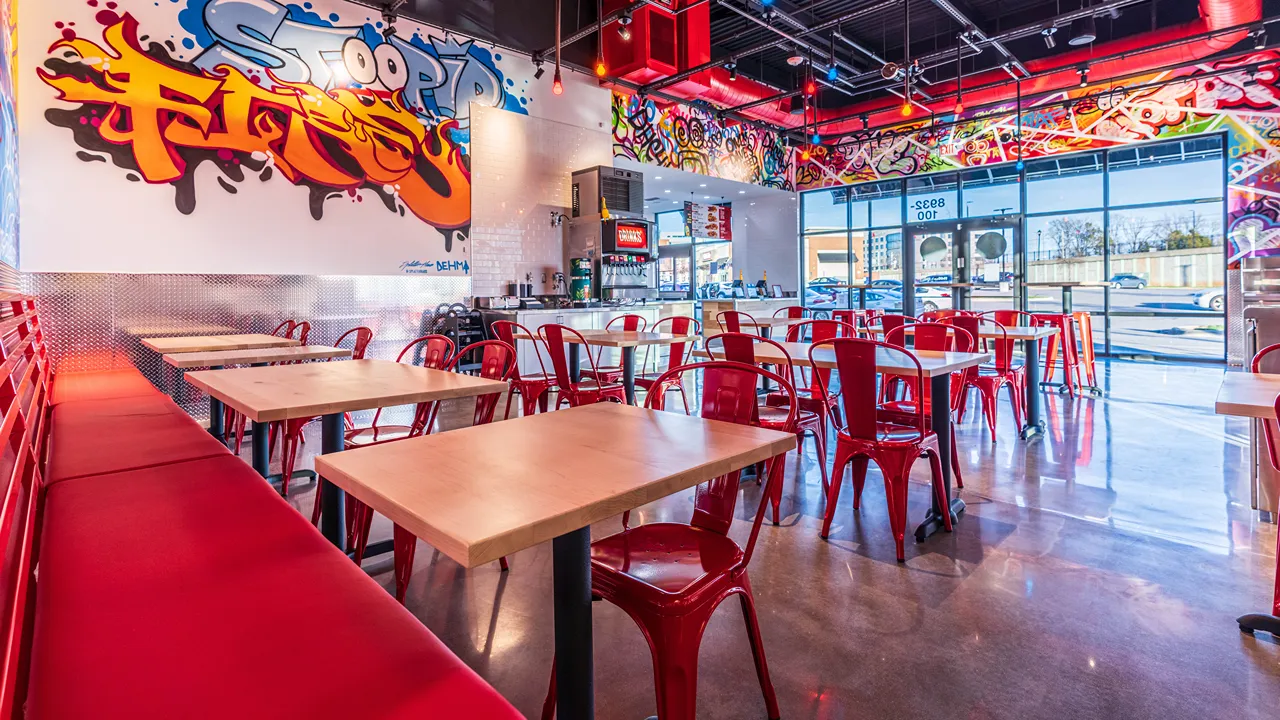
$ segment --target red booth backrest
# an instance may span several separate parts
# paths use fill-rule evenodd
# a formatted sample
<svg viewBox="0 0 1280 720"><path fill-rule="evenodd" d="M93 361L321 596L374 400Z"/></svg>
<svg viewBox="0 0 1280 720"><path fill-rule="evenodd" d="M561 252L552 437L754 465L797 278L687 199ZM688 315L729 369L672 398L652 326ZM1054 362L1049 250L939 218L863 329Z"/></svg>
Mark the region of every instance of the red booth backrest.
<svg viewBox="0 0 1280 720"><path fill-rule="evenodd" d="M0 542L4 549L0 578L2 585L0 625L3 641L3 670L0 676L0 718L11 718L20 713L26 689L25 669L26 649L30 639L30 606L34 564L33 549L38 518L37 503L40 495L51 372L33 300L22 296L2 295L0 301L0 473L4 486L0 510Z"/></svg>

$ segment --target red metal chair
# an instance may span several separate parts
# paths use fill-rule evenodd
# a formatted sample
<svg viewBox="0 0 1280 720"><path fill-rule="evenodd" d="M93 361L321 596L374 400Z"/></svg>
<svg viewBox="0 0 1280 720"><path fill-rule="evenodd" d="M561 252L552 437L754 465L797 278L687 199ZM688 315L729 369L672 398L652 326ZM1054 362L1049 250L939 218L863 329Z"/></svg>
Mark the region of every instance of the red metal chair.
<svg viewBox="0 0 1280 720"><path fill-rule="evenodd" d="M1270 461L1273 468L1280 471L1280 455L1277 451L1275 440L1271 431L1271 421L1267 421L1263 423L1266 430L1265 434L1268 448ZM1271 615L1280 616L1280 537L1277 539L1277 565L1272 610ZM1280 348L1280 345L1272 345L1262 351L1258 355ZM1275 405L1275 411L1280 418L1280 396L1278 396Z"/></svg>
<svg viewBox="0 0 1280 720"><path fill-rule="evenodd" d="M970 316L955 316L942 323L918 323L913 326L915 334L915 351L958 352L971 352L976 350L977 332L961 325L951 324L957 321L968 321L976 327L977 318ZM890 423L910 423L910 415L915 415L916 407L914 400L885 401L880 405ZM967 378L972 369L967 369L952 374L949 408L955 416L958 410ZM950 459L957 486L963 489L963 481L956 438L955 422L949 424L950 434ZM923 388L925 421L932 432L932 407L931 386L926 382ZM904 327L893 333L906 332Z"/></svg>
<svg viewBox="0 0 1280 720"><path fill-rule="evenodd" d="M761 500L744 550L727 534L734 520L739 493L740 469L697 487L690 523L651 523L629 528L591 544L592 596L615 604L637 623L650 646L654 664L657 716L663 720L695 720L698 660L701 638L718 604L733 595L739 595L769 719L781 717L769 675L747 568L759 535L767 503ZM672 369L658 379L659 385L678 374L703 372L702 418L747 425L753 423L757 383L765 377L784 389L790 384L784 377L752 365L729 362L702 362ZM768 482L763 499L782 481L785 459L781 455L768 461ZM548 720L554 715L556 682L554 671L541 718ZM799 412L795 402L786 407L781 429L792 432ZM649 394L645 407L664 409L664 394Z"/></svg>
<svg viewBox="0 0 1280 720"><path fill-rule="evenodd" d="M1065 386L1070 395L1076 395L1076 386L1081 384L1081 370L1075 332L1075 323L1072 315L1059 313L1038 313L1031 315L1038 325L1058 328L1059 333L1048 338L1048 350L1044 356L1044 382L1051 382L1056 374L1059 346L1062 350L1062 366Z"/></svg>
<svg viewBox="0 0 1280 720"><path fill-rule="evenodd" d="M793 366L792 358L783 345L773 340L749 333L722 333L706 339L706 349L714 355L718 343L726 361L755 365L763 365L755 360L755 343L773 346L785 359L788 368ZM826 462L826 429L827 413L823 405L811 410L801 409L794 423L798 456L803 458L803 444L807 433L814 435L824 491L829 483ZM766 403L757 407L756 422L759 426L771 429L783 429L786 417L780 405L799 404L794 386L789 380L787 386L780 386L781 392L766 398ZM780 523L781 482L779 484L778 495L772 498L774 524ZM826 394L824 390L819 392L818 397L822 397ZM757 478L764 476L758 471Z"/></svg>
<svg viewBox="0 0 1280 720"><path fill-rule="evenodd" d="M297 456L305 439L304 434L305 426L317 419L313 417L288 420L281 423L272 423L270 427L270 442L273 454L276 436L281 426L285 430L282 445L282 494L287 496L288 486L292 474L296 466ZM366 327L357 327L346 332L338 338L333 346L341 347L348 337L353 337L351 361L364 359L367 348L373 337L373 331ZM344 424L347 431L355 430L354 422L349 412L344 414ZM299 326L306 326L304 336L309 333L309 323L304 322Z"/></svg>
<svg viewBox="0 0 1280 720"><path fill-rule="evenodd" d="M541 341L536 334L524 326L511 321L500 320L492 323L491 328L498 339L513 347L517 347L515 336L517 332L528 336L534 344L534 350L540 371L536 374L522 375L519 370L518 364L509 383L511 389L508 393L504 419L509 419L513 395L519 393L522 399L522 414L526 416L534 414L539 410L547 412L550 391L556 388L556 380L554 376L547 373L539 346Z"/></svg>
<svg viewBox="0 0 1280 720"><path fill-rule="evenodd" d="M224 427L230 433L234 434L235 440L234 450L237 455L241 452L246 425L246 417L226 404L224 410ZM298 324L293 319L288 319L279 324L270 334L276 336L290 338Z"/></svg>
<svg viewBox="0 0 1280 720"><path fill-rule="evenodd" d="M917 323L917 319L913 317L899 314L886 313L879 316L883 341L901 348L905 348L906 332L896 333L896 329ZM885 378L880 391L880 397L882 402L897 398L900 393L905 400L910 398L910 387L904 384L902 378L894 376ZM874 335L869 334L870 339L874 339Z"/></svg>
<svg viewBox="0 0 1280 720"><path fill-rule="evenodd" d="M1079 331L1078 337L1080 345L1079 361L1083 369L1088 386L1092 388L1097 388L1096 371L1096 352L1094 344L1091 315L1088 311L1077 311L1072 314Z"/></svg>
<svg viewBox="0 0 1280 720"><path fill-rule="evenodd" d="M487 340L468 345L452 357L446 369L456 372L460 361L473 353L481 353L479 377L499 381L509 381L514 372L516 361L516 350L501 340ZM394 568L396 588L396 599L403 604L412 572L418 538L398 524L394 524L393 538ZM347 496L347 513L356 529L353 547L353 560L359 565L367 548L373 513L370 507L352 496ZM473 425L484 425L492 422L502 392L497 392L476 397ZM505 556L499 559L502 572L510 569Z"/></svg>
<svg viewBox="0 0 1280 720"><path fill-rule="evenodd" d="M811 359L818 348L830 346L834 349L841 386L839 391L848 425L838 428L834 471L827 498L821 536L827 539L836 510L839 492L845 466L853 464L854 510L859 508L868 462L875 461L884 477L891 526L900 563L905 560L904 546L910 469L918 457L928 456L933 480L932 485L940 507L946 507L946 496L936 434L928 429L924 402L917 404L906 423L886 421L877 402L877 351L899 354L915 366L915 373L903 378L915 391L914 397L923 397L923 372L916 357L904 349L884 342L851 338L840 338L814 344L809 351ZM944 528L951 531L950 512L944 512Z"/></svg>
<svg viewBox="0 0 1280 720"><path fill-rule="evenodd" d="M939 310L926 311L919 314L919 318L927 322L937 322L941 320L953 317L974 314L970 311L955 309L937 309Z"/></svg>
<svg viewBox="0 0 1280 720"><path fill-rule="evenodd" d="M802 319L808 317L808 308L801 306L786 306L788 307L780 308L773 313L773 318L785 317L791 319Z"/></svg>
<svg viewBox="0 0 1280 720"><path fill-rule="evenodd" d="M750 314L739 311L723 311L717 314L717 322L719 325L722 333L741 333L744 322L753 330L757 329L755 323L757 322Z"/></svg>
<svg viewBox="0 0 1280 720"><path fill-rule="evenodd" d="M409 425L381 424L381 418L384 408L376 410L371 426L347 431L344 438L344 449L369 446L428 434L434 425L437 409L437 402L429 401L416 404L413 418ZM441 335L427 335L413 340L403 348L395 362L408 362L413 365L420 356L422 367L440 370L446 368L451 360L455 346L451 339ZM323 478L318 477L311 523L319 525L322 510L322 494ZM348 537L347 547L353 547L353 512L346 513Z"/></svg>
<svg viewBox="0 0 1280 720"><path fill-rule="evenodd" d="M1276 443L1273 427L1277 423L1266 419L1262 424L1265 438L1271 455L1273 465L1280 469L1279 457L1277 456ZM1250 364L1250 372L1259 374L1262 363L1267 356L1274 352L1280 351L1280 343L1265 346L1255 354Z"/></svg>
<svg viewBox="0 0 1280 720"><path fill-rule="evenodd" d="M652 328L652 332L686 336L690 338L689 342L674 343L668 347L668 371L684 364L698 336L702 331L701 324L694 318L682 316L674 316L661 319ZM636 387L652 393L656 381L663 373L642 373L635 378ZM688 398L683 383L683 375L676 375L670 384L662 389L663 393L673 390L679 390L686 412L689 412ZM644 359L641 365L642 370L648 366L650 346L646 346Z"/></svg>
<svg viewBox="0 0 1280 720"><path fill-rule="evenodd" d="M611 401L626 404L625 387L620 383L603 383L594 379L583 379L576 383L572 381L569 369L566 347L568 343L565 339L566 335L577 339L580 347L589 349L582 334L573 328L556 324L547 324L540 327L538 332L539 336L547 348L553 364L558 391L557 408L561 402L567 402L572 407L606 401ZM590 351L582 351L579 356L585 355L591 365L591 369L597 376L599 369L595 364L595 358Z"/></svg>
<svg viewBox="0 0 1280 720"><path fill-rule="evenodd" d="M604 365L602 356L605 348L597 346L593 363L594 369L582 370L581 375L604 384L612 384L621 382L623 375L623 369L620 363L616 365ZM614 318L607 323L605 330L613 332L645 332L648 320L644 317L634 314L626 314Z"/></svg>
<svg viewBox="0 0 1280 720"><path fill-rule="evenodd" d="M978 389L983 405L983 413L989 427L992 442L997 441L996 428L998 416L998 398L1000 389L1007 385L1016 426L1021 427L1025 403L1026 365L1013 361L1016 341L1008 339L1006 327L1002 323L980 316L980 325L990 325L999 337L985 341L987 351L992 352L995 363L982 365L966 379L966 388L970 387ZM967 391L962 398L959 411L961 420L967 411Z"/></svg>
<svg viewBox="0 0 1280 720"><path fill-rule="evenodd" d="M807 411L819 413L822 424L821 430L824 438L826 437L826 427L825 418L833 412L838 412L838 396L834 395L821 396L819 387L814 376L818 373L823 373L825 381L829 384L831 371L826 369L792 366L791 378L799 397L801 412ZM856 335L856 327L836 320L808 320L788 327L786 342L819 342L837 337L852 337ZM771 393L766 400L766 404L773 405L778 399L778 393Z"/></svg>

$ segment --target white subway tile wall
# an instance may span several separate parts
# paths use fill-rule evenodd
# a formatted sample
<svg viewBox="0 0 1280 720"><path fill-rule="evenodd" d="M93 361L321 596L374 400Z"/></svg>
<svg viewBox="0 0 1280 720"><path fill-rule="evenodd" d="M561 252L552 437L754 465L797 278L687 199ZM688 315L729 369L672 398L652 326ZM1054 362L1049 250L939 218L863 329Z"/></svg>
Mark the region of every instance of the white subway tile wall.
<svg viewBox="0 0 1280 720"><path fill-rule="evenodd" d="M531 274L535 292L550 291L541 281L542 271L564 270L564 241L568 228L567 220L558 227L552 224L551 212L570 214L571 172L593 166L613 164L611 134L605 129L593 130L491 108L474 108L471 115L472 191L473 218L471 231L473 293L478 296L505 295L507 282L524 282L526 273Z"/></svg>

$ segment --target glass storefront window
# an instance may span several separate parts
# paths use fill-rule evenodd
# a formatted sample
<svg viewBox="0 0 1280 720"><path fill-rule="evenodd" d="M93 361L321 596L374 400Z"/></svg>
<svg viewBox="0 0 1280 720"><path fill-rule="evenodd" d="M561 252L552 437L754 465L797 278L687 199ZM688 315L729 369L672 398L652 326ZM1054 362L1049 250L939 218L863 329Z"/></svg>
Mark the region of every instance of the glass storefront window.
<svg viewBox="0 0 1280 720"><path fill-rule="evenodd" d="M962 174L963 217L978 217L1019 213L1021 209L1021 194L1019 182L1019 174L1015 166L1006 165L989 168L983 168L967 171Z"/></svg>
<svg viewBox="0 0 1280 720"><path fill-rule="evenodd" d="M846 307L838 301L838 296L845 291L834 286L850 284L851 258L848 233L843 231L836 233L824 233L805 236L803 241L805 262L805 306L821 308Z"/></svg>
<svg viewBox="0 0 1280 720"><path fill-rule="evenodd" d="M834 189L806 193L802 195L802 233L823 232L849 229L848 202L849 188L832 188Z"/></svg>
<svg viewBox="0 0 1280 720"><path fill-rule="evenodd" d="M901 181L888 181L890 182L868 183L852 187L855 212L854 228L878 228L901 225L902 221L901 198L903 189ZM859 222L856 209L860 204L867 215L865 222Z"/></svg>
<svg viewBox="0 0 1280 720"><path fill-rule="evenodd" d="M725 242L697 244L694 248L696 263L696 275L698 286L698 297L711 299L733 297L732 283L736 279L732 265L732 243Z"/></svg>
<svg viewBox="0 0 1280 720"><path fill-rule="evenodd" d="M1027 183L1026 191L1027 203L1026 212L1030 214L1099 208L1103 207L1102 155L1096 154L1049 158L1025 163Z"/></svg>
<svg viewBox="0 0 1280 720"><path fill-rule="evenodd" d="M1199 138L1178 142L1114 150L1109 157L1109 206L1121 206L1222 198L1224 191L1224 160L1220 136Z"/></svg>
<svg viewBox="0 0 1280 720"><path fill-rule="evenodd" d="M954 219L958 216L958 177L954 174L940 174L909 178L907 182L907 221L912 223Z"/></svg>
<svg viewBox="0 0 1280 720"><path fill-rule="evenodd" d="M660 245L678 244L692 242L686 234L684 214L682 210L659 213L655 216Z"/></svg>

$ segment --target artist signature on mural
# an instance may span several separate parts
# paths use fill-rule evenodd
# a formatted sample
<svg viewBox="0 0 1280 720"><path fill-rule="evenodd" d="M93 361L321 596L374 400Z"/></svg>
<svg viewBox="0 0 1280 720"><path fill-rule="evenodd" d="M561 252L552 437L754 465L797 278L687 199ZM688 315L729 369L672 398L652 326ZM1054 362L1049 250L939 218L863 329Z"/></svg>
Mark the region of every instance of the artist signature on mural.
<svg viewBox="0 0 1280 720"><path fill-rule="evenodd" d="M462 260L440 260L436 261L413 260L401 262L400 270L408 274L433 274L438 273L469 274L469 262Z"/></svg>

